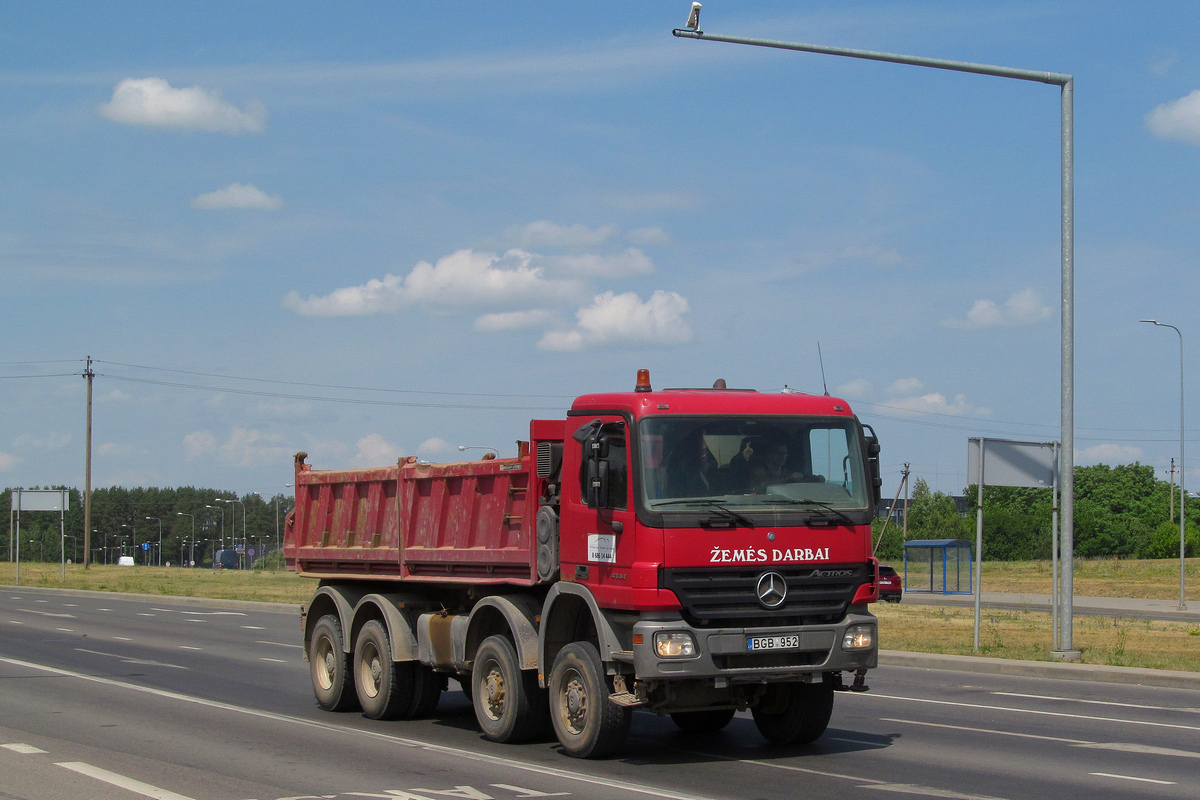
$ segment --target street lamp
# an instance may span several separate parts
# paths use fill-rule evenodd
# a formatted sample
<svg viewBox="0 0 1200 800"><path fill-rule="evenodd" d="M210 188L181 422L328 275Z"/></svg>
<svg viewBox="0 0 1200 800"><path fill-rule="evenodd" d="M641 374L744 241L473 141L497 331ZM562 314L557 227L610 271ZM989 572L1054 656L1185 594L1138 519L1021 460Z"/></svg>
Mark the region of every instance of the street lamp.
<svg viewBox="0 0 1200 800"><path fill-rule="evenodd" d="M158 566L162 566L162 555L161 551L162 541L162 530L161 519L147 516L145 520L152 520L158 523L159 536L158 545Z"/></svg>
<svg viewBox="0 0 1200 800"><path fill-rule="evenodd" d="M220 507L209 505L205 505L205 508L217 510L220 512L221 531L220 540L220 545L221 549L224 549L223 534L223 515L224 509Z"/></svg>
<svg viewBox="0 0 1200 800"><path fill-rule="evenodd" d="M1139 322L1174 329L1179 338L1180 368L1180 544L1180 583L1179 610L1186 610L1185 583L1185 571L1186 567L1185 554L1186 539L1185 524L1185 505L1187 496L1185 488L1185 471L1184 450L1185 446L1184 403L1184 366L1182 333L1176 326L1159 322L1153 319L1144 319Z"/></svg>
<svg viewBox="0 0 1200 800"><path fill-rule="evenodd" d="M177 512L177 516L187 516L190 518L191 522L192 531L190 539L190 547L188 561L189 568L194 565L194 554L195 532L195 515L182 512ZM181 549L181 559L183 558Z"/></svg>
<svg viewBox="0 0 1200 800"><path fill-rule="evenodd" d="M103 533L104 539L104 562L107 566L108 562L108 558L107 531ZM98 530L93 528L92 533L98 534L102 533Z"/></svg>
<svg viewBox="0 0 1200 800"><path fill-rule="evenodd" d="M135 550L136 546L136 532L135 523L133 524L122 524L122 528L130 528L130 546L131 550ZM136 552L132 552L131 556L136 564Z"/></svg>
<svg viewBox="0 0 1200 800"><path fill-rule="evenodd" d="M248 546L246 539L246 508L243 502L235 499L231 500L219 498L214 498L214 502L237 503L242 506L243 512L243 552ZM233 524L233 543L235 551L236 549L236 522L235 511L231 508L231 521Z"/></svg>
<svg viewBox="0 0 1200 800"><path fill-rule="evenodd" d="M1060 221L1061 305L1060 346L1060 440L1062 457L1059 466L1061 494L1061 536L1063 552L1061 594L1054 602L1060 607L1061 628L1057 633L1054 656L1059 659L1078 661L1081 654L1072 647L1074 500L1074 311L1073 104L1074 84L1073 75L881 52L710 34L700 30L700 4L693 2L685 29L674 29L673 35L677 37L849 57L1050 84L1060 86L1060 161L1061 202Z"/></svg>

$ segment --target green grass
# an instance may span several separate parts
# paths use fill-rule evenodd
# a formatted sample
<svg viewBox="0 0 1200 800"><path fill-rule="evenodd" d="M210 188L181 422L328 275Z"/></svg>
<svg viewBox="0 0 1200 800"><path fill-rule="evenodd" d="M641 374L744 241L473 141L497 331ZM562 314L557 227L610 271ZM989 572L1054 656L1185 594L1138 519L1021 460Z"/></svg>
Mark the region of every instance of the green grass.
<svg viewBox="0 0 1200 800"><path fill-rule="evenodd" d="M146 567L91 566L68 565L64 582L59 564L22 563L21 586L85 589L140 594L246 600L299 604L309 601L317 581L298 577L294 573ZM1200 671L1200 629L1193 623L1133 620L1076 615L1073 625L1073 645L1082 652L1084 663L1194 671ZM973 655L973 609L903 604L876 604L882 648L902 651ZM1178 597L1178 560L1128 561L1076 561L1074 586L1076 595L1174 599ZM987 610L981 619L981 656L1034 660L1051 660L1051 615L1039 612ZM1051 571L1049 562L1000 562L983 564L984 591L1051 594ZM1187 561L1188 600L1200 604L1200 558ZM0 562L0 585L14 584L14 564Z"/></svg>

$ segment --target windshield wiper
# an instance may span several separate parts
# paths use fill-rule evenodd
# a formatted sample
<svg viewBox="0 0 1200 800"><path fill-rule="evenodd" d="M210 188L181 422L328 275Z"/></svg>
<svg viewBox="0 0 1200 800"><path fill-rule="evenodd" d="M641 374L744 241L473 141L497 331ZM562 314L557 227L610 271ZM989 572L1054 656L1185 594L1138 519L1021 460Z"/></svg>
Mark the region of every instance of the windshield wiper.
<svg viewBox="0 0 1200 800"><path fill-rule="evenodd" d="M782 498L778 499L766 498L763 502L791 505L807 505L816 506L825 511L839 518L847 524L851 525L855 524L853 519L844 513L825 502L811 499L800 499Z"/></svg>
<svg viewBox="0 0 1200 800"><path fill-rule="evenodd" d="M753 521L725 506L719 501L709 498L692 498L656 503L657 506L692 504L698 504L706 506L723 514L725 519L752 529L756 527ZM699 524L703 527L712 526L716 519L701 520Z"/></svg>

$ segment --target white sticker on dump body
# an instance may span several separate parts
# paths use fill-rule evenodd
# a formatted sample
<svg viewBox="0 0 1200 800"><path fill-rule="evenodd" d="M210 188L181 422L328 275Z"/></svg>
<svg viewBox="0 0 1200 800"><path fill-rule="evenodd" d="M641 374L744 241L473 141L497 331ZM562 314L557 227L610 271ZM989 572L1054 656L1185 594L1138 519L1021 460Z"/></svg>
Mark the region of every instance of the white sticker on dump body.
<svg viewBox="0 0 1200 800"><path fill-rule="evenodd" d="M593 562L616 563L616 536L612 534L588 534L588 561Z"/></svg>

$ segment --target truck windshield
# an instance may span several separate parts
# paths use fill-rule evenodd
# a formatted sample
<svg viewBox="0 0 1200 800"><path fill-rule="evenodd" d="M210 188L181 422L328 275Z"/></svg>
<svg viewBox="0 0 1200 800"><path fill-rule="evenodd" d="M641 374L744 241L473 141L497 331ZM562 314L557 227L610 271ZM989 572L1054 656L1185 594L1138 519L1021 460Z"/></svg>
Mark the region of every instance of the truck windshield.
<svg viewBox="0 0 1200 800"><path fill-rule="evenodd" d="M778 511L786 506L838 509L860 509L869 505L858 425L846 417L664 417L641 419L639 430L640 473L642 498L646 508L660 511L714 504L737 507L739 513L758 510Z"/></svg>

